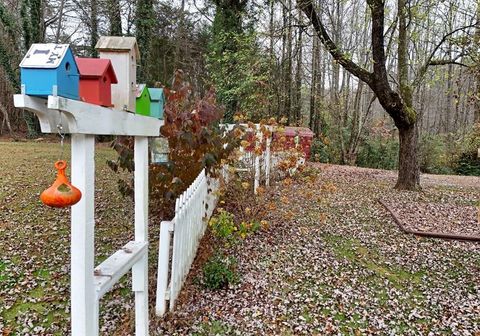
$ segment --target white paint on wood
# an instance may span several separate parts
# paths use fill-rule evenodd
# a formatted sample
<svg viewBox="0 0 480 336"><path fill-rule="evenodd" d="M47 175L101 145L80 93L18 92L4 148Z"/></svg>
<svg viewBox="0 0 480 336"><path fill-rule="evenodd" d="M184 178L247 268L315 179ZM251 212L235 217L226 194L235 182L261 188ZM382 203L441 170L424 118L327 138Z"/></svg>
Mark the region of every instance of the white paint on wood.
<svg viewBox="0 0 480 336"><path fill-rule="evenodd" d="M124 111L120 111L80 101L70 99L58 96L49 96L47 100L40 98L20 94L14 96L14 103L16 107L26 109L35 113L39 118L41 126L42 132L47 133L58 133L56 126L61 122L64 128L65 133L105 135L153 136L159 136L160 128L163 124L163 120L159 120L155 118L138 115Z"/></svg>
<svg viewBox="0 0 480 336"><path fill-rule="evenodd" d="M135 292L136 336L145 336L149 334L148 304L148 136L158 136L163 121L153 118L115 110L61 97L49 96L49 100L23 95L14 95L15 106L32 111L39 117L42 133L58 133L57 125L62 124L64 133L72 133L72 183L82 191L82 199L72 207L71 225L72 229L71 252L71 336L97 336L99 331L99 299L106 292L132 267L133 288ZM94 180L95 176L94 155L96 134L135 135L135 241L129 243L100 264L94 277Z"/></svg>
<svg viewBox="0 0 480 336"><path fill-rule="evenodd" d="M221 184L220 179L209 178L204 169L193 182L176 200L175 215L171 222L162 222L160 236L159 257L156 310L156 314L160 316L164 315L166 311L166 301L169 301L170 310L174 309L175 303L195 257L200 241L206 230L208 220L212 214L218 200L217 192ZM226 181L228 175L228 167L223 167L221 174ZM170 247L172 251L172 260L170 265ZM173 239L170 238L170 234L173 230ZM173 241L172 248L169 241Z"/></svg>
<svg viewBox="0 0 480 336"><path fill-rule="evenodd" d="M135 223L135 242L148 242L148 137L136 136L134 146L134 162L135 166L134 177ZM138 262L133 265L132 272L132 288L135 293L135 328L137 336L149 335L148 296L148 258L145 254Z"/></svg>
<svg viewBox="0 0 480 336"><path fill-rule="evenodd" d="M99 51L100 58L110 59L114 68L118 82L117 84L112 84L112 102L117 110L127 110L132 112L136 111L135 107L136 101L135 93L136 83L136 72L137 64L140 59L140 55L137 42L135 37L101 36L95 48Z"/></svg>
<svg viewBox="0 0 480 336"><path fill-rule="evenodd" d="M265 161L265 185L268 186L270 185L270 181L271 163L271 150L272 134L271 134L267 137L266 142Z"/></svg>
<svg viewBox="0 0 480 336"><path fill-rule="evenodd" d="M47 100L40 98L26 95L22 94L15 94L14 97L14 106L18 108L22 108L32 112L36 114L39 119L41 129L43 133L58 133L57 125L61 123L67 127L70 122L66 119L69 117L71 118L73 117L69 114L60 113L57 111L54 112L47 109Z"/></svg>
<svg viewBox="0 0 480 336"><path fill-rule="evenodd" d="M95 169L94 160L94 149L95 139L94 135L72 134L72 182L82 193L82 198L76 205L72 206L71 217L71 312L71 320L72 336L98 335L98 310L96 306L93 274L94 260L94 176Z"/></svg>
<svg viewBox="0 0 480 336"><path fill-rule="evenodd" d="M30 48L20 64L20 67L27 68L48 68L53 69L58 67L61 63L69 47L69 44L60 44L48 43L46 44L32 44Z"/></svg>
<svg viewBox="0 0 480 336"><path fill-rule="evenodd" d="M109 50L100 48L99 50L100 58L110 59L117 77L119 83L111 85L112 93L112 103L117 110L126 110L135 112L136 96L135 98L136 81L137 53L134 48L127 50L128 49L120 50Z"/></svg>
<svg viewBox="0 0 480 336"><path fill-rule="evenodd" d="M148 251L148 244L145 242L140 242L132 241L124 245L121 249L117 251L95 268L94 273L94 279L97 301L107 292L112 288L115 283L132 268L132 266L145 256Z"/></svg>
<svg viewBox="0 0 480 336"><path fill-rule="evenodd" d="M160 226L159 249L158 271L157 275L156 308L156 315L161 316L165 315L166 309L166 301L170 298L167 295L169 271L169 257L171 237L171 232L170 228L173 227L172 222L166 221L162 221Z"/></svg>

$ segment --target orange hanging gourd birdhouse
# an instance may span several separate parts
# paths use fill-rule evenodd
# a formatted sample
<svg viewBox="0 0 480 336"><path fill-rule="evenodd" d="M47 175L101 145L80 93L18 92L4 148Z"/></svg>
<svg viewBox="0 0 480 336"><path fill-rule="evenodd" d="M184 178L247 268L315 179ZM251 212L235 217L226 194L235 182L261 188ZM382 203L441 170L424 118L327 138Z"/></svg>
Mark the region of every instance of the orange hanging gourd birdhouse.
<svg viewBox="0 0 480 336"><path fill-rule="evenodd" d="M80 200L82 195L79 189L78 189L71 184L65 174L65 170L67 166L67 162L60 160L55 163L55 168L58 170L56 179L52 186L42 192L40 196L41 201L47 206L61 208L70 206L76 204Z"/></svg>

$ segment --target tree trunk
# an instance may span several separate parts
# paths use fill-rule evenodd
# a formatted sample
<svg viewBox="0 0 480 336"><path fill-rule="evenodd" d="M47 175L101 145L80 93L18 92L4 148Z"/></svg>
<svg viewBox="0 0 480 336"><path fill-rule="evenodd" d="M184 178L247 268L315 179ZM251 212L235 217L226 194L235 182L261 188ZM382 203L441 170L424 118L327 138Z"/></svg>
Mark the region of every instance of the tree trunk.
<svg viewBox="0 0 480 336"><path fill-rule="evenodd" d="M288 3L287 19L286 24L286 49L285 80L285 108L287 116L287 124L290 125L292 117L292 27L291 0L289 0Z"/></svg>
<svg viewBox="0 0 480 336"><path fill-rule="evenodd" d="M416 190L420 188L420 172L418 158L418 126L417 121L418 115L413 107L413 90L409 81L408 64L408 38L407 9L406 0L398 0L399 33L398 52L398 78L400 93L403 99L402 106L402 115L406 116L405 120L394 120L399 132L399 156L398 167L399 171L397 183L395 188L401 190Z"/></svg>
<svg viewBox="0 0 480 336"><path fill-rule="evenodd" d="M318 39L313 35L312 50L312 72L310 92L310 97L309 120L309 128L314 131L314 119L316 108L316 98L317 90L318 64L317 60L318 52Z"/></svg>
<svg viewBox="0 0 480 336"><path fill-rule="evenodd" d="M181 0L181 5L179 11L179 21L177 30L176 35L176 39L174 59L175 69L181 69L182 67L180 60L183 58L182 55L184 50L181 50L183 45L184 45L183 40L185 37L184 27L185 15L185 0Z"/></svg>
<svg viewBox="0 0 480 336"><path fill-rule="evenodd" d="M302 112L302 96L301 92L302 88L302 69L303 47L302 42L303 28L299 27L298 31L297 48L297 62L296 67L295 88L296 92L295 101L295 109L294 113L295 117L295 122L296 126L300 126L301 122L302 115L301 110ZM302 24L302 14L299 9L299 20L301 26Z"/></svg>
<svg viewBox="0 0 480 336"><path fill-rule="evenodd" d="M108 6L107 11L108 9L109 29L109 34L112 36L122 36L122 24L121 19L122 21L121 12L121 8L119 0L108 0L107 2Z"/></svg>
<svg viewBox="0 0 480 336"><path fill-rule="evenodd" d="M419 165L417 156L418 136L418 127L416 123L405 127L399 127L399 135L400 145L399 156L398 179L395 188L399 190L415 190L419 189L420 183Z"/></svg>
<svg viewBox="0 0 480 336"><path fill-rule="evenodd" d="M55 39L55 43L57 43L58 45L60 38L60 34L62 30L62 24L65 0L61 0L59 8L58 19L56 34Z"/></svg>
<svg viewBox="0 0 480 336"><path fill-rule="evenodd" d="M474 112L474 123L480 123L480 66L478 63L480 60L480 53L479 51L477 55L476 74L476 92L474 96L475 101ZM476 31L475 34L475 43L478 51L480 48L480 25L477 25ZM477 0L477 22L479 22L480 18L480 0Z"/></svg>
<svg viewBox="0 0 480 336"><path fill-rule="evenodd" d="M90 40L90 56L93 57L97 57L97 51L95 48L96 45L98 40L98 4L97 0L91 0L90 3L90 35L91 33Z"/></svg>
<svg viewBox="0 0 480 336"><path fill-rule="evenodd" d="M12 135L12 138L16 139L15 135L14 134L10 123L8 110L7 109L1 102L0 104L0 111L3 113L4 117L4 121L10 134L11 137ZM3 125L0 129L0 135L2 131Z"/></svg>

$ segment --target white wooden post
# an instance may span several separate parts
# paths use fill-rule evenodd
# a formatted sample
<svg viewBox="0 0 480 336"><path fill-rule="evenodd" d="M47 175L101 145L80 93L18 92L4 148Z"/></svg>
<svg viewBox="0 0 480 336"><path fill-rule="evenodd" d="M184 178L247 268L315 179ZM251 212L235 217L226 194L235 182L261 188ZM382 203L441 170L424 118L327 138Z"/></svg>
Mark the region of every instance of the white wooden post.
<svg viewBox="0 0 480 336"><path fill-rule="evenodd" d="M95 171L94 158L94 147L95 139L94 135L72 134L72 182L82 193L82 199L71 209L71 318L72 336L98 336L98 302L95 298L93 270L94 266L94 178Z"/></svg>
<svg viewBox="0 0 480 336"><path fill-rule="evenodd" d="M255 173L254 182L254 192L256 195L260 182L260 156L259 154L258 156L254 150L254 159L255 157L254 166ZM255 150L258 144L262 145L263 133L262 135L261 131L257 130L256 133L255 138L256 136ZM255 126L258 128L258 125Z"/></svg>
<svg viewBox="0 0 480 336"><path fill-rule="evenodd" d="M269 187L270 181L271 161L271 148L272 134L270 131L270 135L267 137L266 142L265 164L265 180L266 178L265 185Z"/></svg>
<svg viewBox="0 0 480 336"><path fill-rule="evenodd" d="M49 96L48 100L22 94L14 96L14 103L16 107L31 111L37 115L40 121L42 133L57 133L57 125L62 124L64 132L72 134L72 183L82 191L82 199L72 207L71 224L71 316L72 336L97 336L99 331L99 301L103 295L111 289L117 281L131 269L133 274L132 288L135 293L136 323L136 336L148 336L148 154L148 136L159 136L159 131L163 121L152 118L116 110L58 96ZM122 135L135 136L135 241L129 242L96 267L94 269L94 178L95 174L94 157L94 140L96 135Z"/></svg>
<svg viewBox="0 0 480 336"><path fill-rule="evenodd" d="M135 242L148 242L148 137L135 136L134 153L134 160L135 166L134 179L135 219ZM149 335L148 324L149 326L148 303L148 254L146 253L132 268L132 288L135 293L135 328L137 336Z"/></svg>
<svg viewBox="0 0 480 336"><path fill-rule="evenodd" d="M160 226L159 249L158 271L157 280L156 303L156 316L163 316L165 313L167 308L166 305L166 301L169 296L167 294L169 274L169 263L170 251L171 235L171 231L173 231L173 222L167 221L162 221Z"/></svg>

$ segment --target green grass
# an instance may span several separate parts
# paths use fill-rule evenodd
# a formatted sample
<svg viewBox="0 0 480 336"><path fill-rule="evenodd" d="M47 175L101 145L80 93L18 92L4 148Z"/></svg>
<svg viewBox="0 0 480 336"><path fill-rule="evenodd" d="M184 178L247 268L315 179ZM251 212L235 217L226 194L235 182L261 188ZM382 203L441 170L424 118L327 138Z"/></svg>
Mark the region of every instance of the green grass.
<svg viewBox="0 0 480 336"><path fill-rule="evenodd" d="M17 324L18 316L31 316L32 327L43 326L47 334L62 335L69 327L69 313L64 311L69 305L69 283L68 264L70 260L70 211L66 209L53 209L43 206L39 200L39 194L54 181L56 173L53 164L60 157L60 143L9 142L0 144L0 165L2 169L0 176L0 208L9 210L0 212L0 249L2 256L0 263L0 316L0 322L12 329L12 335L21 335L25 326ZM116 159L116 153L106 145L96 146L95 161L96 169L95 194L96 218L101 220L97 223L95 232L96 264L129 241L133 232L133 206L131 200L125 198L118 192L117 177L106 164L107 159ZM123 297L131 299L131 287L129 283L125 288L115 292L116 298ZM65 144L64 157L68 164L67 175L70 176L70 144ZM21 288L20 282L28 282L28 289ZM152 234L156 234L154 227Z"/></svg>
<svg viewBox="0 0 480 336"><path fill-rule="evenodd" d="M339 236L329 235L324 235L325 240L336 256L340 258L345 258L352 263L368 269L376 273L376 277L387 279L397 287L401 288L407 283L413 283L417 284L421 282L426 273L424 271L412 273L400 267L396 267L386 264L384 259L378 252L373 249L369 249L361 244L359 240L352 238L344 238Z"/></svg>
<svg viewBox="0 0 480 336"><path fill-rule="evenodd" d="M231 333L231 329L226 325L220 321L215 320L207 322L203 322L199 327L200 331L194 333L191 335L198 336L204 336L223 335L227 335Z"/></svg>

